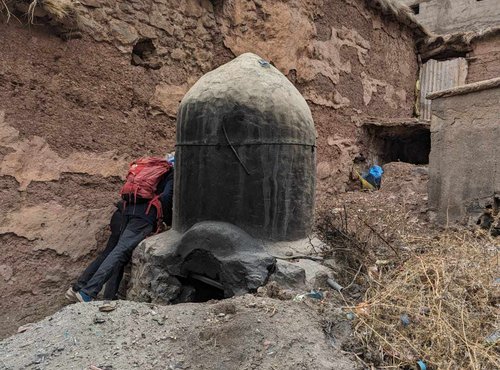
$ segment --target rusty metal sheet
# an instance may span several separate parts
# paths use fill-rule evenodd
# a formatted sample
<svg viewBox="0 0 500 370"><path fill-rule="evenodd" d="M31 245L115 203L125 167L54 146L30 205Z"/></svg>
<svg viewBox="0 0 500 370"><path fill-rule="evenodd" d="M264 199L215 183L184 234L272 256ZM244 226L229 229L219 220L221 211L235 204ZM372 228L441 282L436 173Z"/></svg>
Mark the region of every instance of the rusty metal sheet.
<svg viewBox="0 0 500 370"><path fill-rule="evenodd" d="M420 72L420 119L431 120L431 100L424 98L430 93L466 84L468 65L466 58L456 58L445 61L439 61L431 59L422 65Z"/></svg>

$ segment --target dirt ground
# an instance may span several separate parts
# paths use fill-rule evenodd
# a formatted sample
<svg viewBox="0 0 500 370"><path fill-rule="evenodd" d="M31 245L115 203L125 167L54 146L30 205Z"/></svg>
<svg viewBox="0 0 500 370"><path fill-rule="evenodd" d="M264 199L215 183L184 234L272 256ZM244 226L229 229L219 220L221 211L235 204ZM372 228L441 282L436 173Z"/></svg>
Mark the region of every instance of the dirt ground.
<svg viewBox="0 0 500 370"><path fill-rule="evenodd" d="M332 341L327 341L316 310L320 304L312 300L300 302L274 300L249 295L229 300L199 304L183 304L164 307L118 300L116 310L108 313L98 311L101 303L74 304L30 327L24 332L0 342L0 369L132 369L217 369L221 370L280 369L330 369L347 370L359 368L354 361L337 349ZM338 321L349 321L345 316Z"/></svg>

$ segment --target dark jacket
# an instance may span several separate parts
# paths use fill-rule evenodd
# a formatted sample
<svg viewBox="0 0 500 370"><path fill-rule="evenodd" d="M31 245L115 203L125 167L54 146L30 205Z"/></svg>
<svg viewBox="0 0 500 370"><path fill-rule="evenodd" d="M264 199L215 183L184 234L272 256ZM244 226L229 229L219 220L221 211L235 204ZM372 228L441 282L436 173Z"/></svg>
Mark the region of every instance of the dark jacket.
<svg viewBox="0 0 500 370"><path fill-rule="evenodd" d="M159 194L159 199L162 205L163 215L163 222L170 226L172 222L173 194L174 171L173 167L168 173L164 175L157 188L157 194ZM149 201L140 202L138 199L137 203L128 203L125 208L124 215L142 218L150 224L156 226L157 222L157 211L155 207L150 207L149 213L145 214L149 205Z"/></svg>

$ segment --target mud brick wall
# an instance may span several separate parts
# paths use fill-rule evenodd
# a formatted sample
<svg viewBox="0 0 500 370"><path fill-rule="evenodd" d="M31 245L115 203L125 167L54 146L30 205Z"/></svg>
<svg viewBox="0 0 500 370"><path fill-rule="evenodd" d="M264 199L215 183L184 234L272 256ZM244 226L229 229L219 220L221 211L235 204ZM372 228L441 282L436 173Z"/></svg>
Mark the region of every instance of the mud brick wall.
<svg viewBox="0 0 500 370"><path fill-rule="evenodd" d="M84 31L80 39L60 40L50 27L20 25L18 21L0 22L0 162L0 242L2 246L0 265L0 288L3 298L0 302L0 336L12 333L19 325L37 320L62 306L64 289L106 242L108 221L129 159L146 154L163 155L174 148L176 108L184 93L203 74L245 52L253 52L273 62L299 89L310 104L318 133L318 207L332 207L332 195L344 189L352 159L362 148L359 138L359 124L367 115L391 118L412 116L417 65L413 35L409 29L367 8L363 0L293 0L289 1L237 0L216 1L200 0L82 0L80 23Z"/></svg>
<svg viewBox="0 0 500 370"><path fill-rule="evenodd" d="M483 38L476 41L472 44L473 50L470 55L467 81L469 83L476 82L498 77L500 76L500 34L495 36Z"/></svg>
<svg viewBox="0 0 500 370"><path fill-rule="evenodd" d="M494 204L494 194L500 194L500 164L498 160L498 144L500 140L500 118L498 114L498 107L500 103L500 82L497 87L455 96L439 98L432 101L433 112L431 124L431 133L432 147L430 157L429 205L436 212L438 221L442 224L457 222L474 223L483 210L486 204Z"/></svg>

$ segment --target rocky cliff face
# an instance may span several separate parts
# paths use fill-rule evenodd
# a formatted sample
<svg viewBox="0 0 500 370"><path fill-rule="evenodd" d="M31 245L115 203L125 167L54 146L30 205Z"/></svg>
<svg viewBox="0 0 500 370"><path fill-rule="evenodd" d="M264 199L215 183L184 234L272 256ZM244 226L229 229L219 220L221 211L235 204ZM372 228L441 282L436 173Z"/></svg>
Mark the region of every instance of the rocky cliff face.
<svg viewBox="0 0 500 370"><path fill-rule="evenodd" d="M295 84L310 103L318 133L318 206L328 207L330 195L343 189L353 157L364 148L358 137L358 125L366 116L399 117L412 115L417 66L413 36L409 29L367 7L363 0L290 0L286 1L242 0L139 0L129 1L81 0L79 23L82 37L63 41L40 19L35 25L23 26L13 20L0 24L0 177L0 237L3 247L0 262L0 287L5 298L0 302L1 336L12 332L17 326L40 318L62 306L62 292L106 240L108 220L128 161L135 156L166 153L174 148L176 110L181 97L201 75L244 52L253 52L269 60Z"/></svg>

